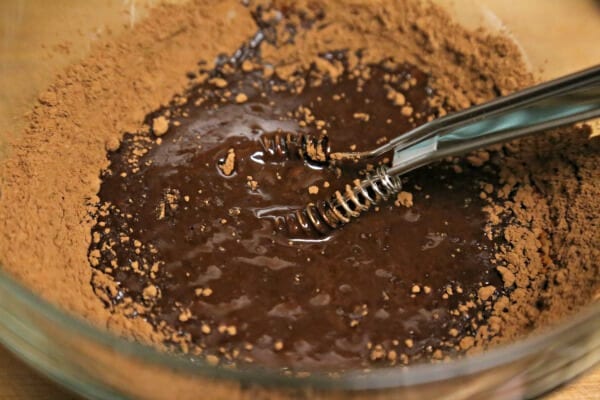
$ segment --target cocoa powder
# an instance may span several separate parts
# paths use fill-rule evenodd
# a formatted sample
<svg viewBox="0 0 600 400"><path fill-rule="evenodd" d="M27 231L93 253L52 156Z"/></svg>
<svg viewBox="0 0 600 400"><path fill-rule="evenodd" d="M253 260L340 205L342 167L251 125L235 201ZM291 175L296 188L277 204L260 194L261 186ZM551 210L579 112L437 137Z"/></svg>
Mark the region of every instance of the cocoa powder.
<svg viewBox="0 0 600 400"><path fill-rule="evenodd" d="M116 149L123 132L139 130L145 114L170 100L173 94L182 90L187 83L186 73L195 70L200 60L213 61L218 54L228 52L237 47L255 31L254 23L247 9L236 1L214 2L199 0L183 6L164 5L153 10L150 16L130 31L116 38L97 43L85 59L58 75L54 83L39 96L39 102L27 117L29 123L22 136L11 145L8 158L1 165L0 231L0 260L4 268L42 297L91 322L125 336L147 341L152 340L154 333L142 320L131 320L109 313L90 288L91 275L86 254L93 222L90 216L90 205L97 202L100 171L107 166L106 149Z"/></svg>
<svg viewBox="0 0 600 400"><path fill-rule="evenodd" d="M244 6L232 0L216 3L205 0L196 0L183 6L165 5L155 8L147 19L123 35L97 43L84 60L66 69L39 98L39 102L27 116L28 125L23 135L12 142L9 157L0 165L0 261L4 268L39 295L71 313L122 336L162 347L164 338L142 319L128 317L140 304L109 312L101 300L102 292L94 293L90 282L111 292L119 288L109 276L91 270L87 254L96 208L100 172L108 166L106 151L117 149L124 132L148 132L150 127L142 125L145 115L165 104L189 85L186 72L197 71L199 60L211 64L220 53L231 54L258 30L250 12L261 3ZM589 139L589 129L565 128L471 155L468 159L475 166L495 165L500 170L503 187L482 187L482 193L489 201L490 235L503 234L504 242L496 255L499 273L510 295L498 297L490 286L482 288L476 301L487 303L493 314L478 328L476 336L461 339L462 349L477 352L492 343L511 341L561 320L591 301L598 288L598 249L593 240L600 236L599 177L597 166L600 159L598 139ZM287 79L298 69L306 69L326 51L342 49L363 50L363 61L376 63L389 58L414 64L432 77L435 88L450 109L461 109L533 84L515 45L506 38L466 30L454 24L442 10L430 4L409 0L399 2L354 0L348 1L275 2L267 7L276 20L278 9L294 9L289 18L300 26L305 18L317 21L312 29L299 30L292 43L285 40L286 31L277 32L278 43L263 43L262 59L279 79ZM159 116L158 127L166 134L169 121ZM338 72L333 64L322 65L333 78ZM147 287L146 294L154 297L156 288Z"/></svg>

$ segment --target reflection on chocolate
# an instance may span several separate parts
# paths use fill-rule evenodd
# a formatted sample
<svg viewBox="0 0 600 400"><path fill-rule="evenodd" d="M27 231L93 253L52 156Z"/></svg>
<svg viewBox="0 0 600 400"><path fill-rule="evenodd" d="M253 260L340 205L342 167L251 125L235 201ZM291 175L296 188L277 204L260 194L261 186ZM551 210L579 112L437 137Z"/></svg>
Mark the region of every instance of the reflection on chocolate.
<svg viewBox="0 0 600 400"><path fill-rule="evenodd" d="M125 302L139 303L138 311L160 331L170 333L170 344L194 355L207 355L209 361L241 364L250 363L303 370L352 368L373 365L392 365L433 358L439 359L461 350L460 341L473 333L488 311L475 298L481 286L503 287L492 261L494 244L484 234L483 200L479 198L482 182L494 179L492 172L451 163L424 168L404 178L405 197L381 206L325 238L290 237L279 221L290 211L330 195L363 173L364 165L340 168L308 162L300 157L274 157L261 142L266 135L295 134L326 135L335 150L369 149L410 129L439 113L426 75L412 66L387 63L375 66L362 66L340 75L335 82L313 70L299 75L295 84L264 77L261 71L234 72L204 83L190 91L188 97L148 116L148 124L168 122L165 134L139 133L127 134L119 150L110 154L111 167L104 173L100 196L102 204L89 253L92 265L114 277L122 290L105 294L112 306ZM341 54L328 54L329 59L343 59Z"/></svg>

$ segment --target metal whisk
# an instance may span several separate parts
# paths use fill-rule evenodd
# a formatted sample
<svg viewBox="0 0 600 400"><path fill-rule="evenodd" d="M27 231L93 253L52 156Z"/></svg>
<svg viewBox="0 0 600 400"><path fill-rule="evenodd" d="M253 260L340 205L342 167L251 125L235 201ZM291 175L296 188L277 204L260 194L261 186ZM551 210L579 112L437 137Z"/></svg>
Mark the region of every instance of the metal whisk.
<svg viewBox="0 0 600 400"><path fill-rule="evenodd" d="M396 138L373 151L329 154L332 160L349 160L360 161L380 156L390 151L394 152L391 167L382 166L374 173L346 187L344 191L337 191L330 199L308 204L302 209L290 214L286 219L290 233L294 234L299 232L325 234L349 222L379 202L386 200L401 190L400 175L438 160L461 154L498 143L509 141L528 134L598 117L600 116L600 65L589 69L538 85L492 101L434 120Z"/></svg>
<svg viewBox="0 0 600 400"><path fill-rule="evenodd" d="M353 181L352 185L346 185L344 192L336 191L332 198L315 203L309 203L305 208L296 211L285 219L291 233L298 233L298 226L306 233L315 230L323 235L349 222L374 205L387 200L396 193L400 191L402 186L399 176L393 176L388 174L385 167L379 167L372 173L368 173L365 179Z"/></svg>
<svg viewBox="0 0 600 400"><path fill-rule="evenodd" d="M330 150L328 137L324 134L317 137L307 134L297 134L281 132L263 134L260 139L266 154L282 160L298 157L310 163L321 165L328 163L330 159Z"/></svg>

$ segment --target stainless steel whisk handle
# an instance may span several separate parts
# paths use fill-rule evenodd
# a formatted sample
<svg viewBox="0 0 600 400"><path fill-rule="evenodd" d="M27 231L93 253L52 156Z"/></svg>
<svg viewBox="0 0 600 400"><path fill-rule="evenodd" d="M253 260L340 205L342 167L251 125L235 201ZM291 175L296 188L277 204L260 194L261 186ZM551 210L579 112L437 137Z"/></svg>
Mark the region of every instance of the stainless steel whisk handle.
<svg viewBox="0 0 600 400"><path fill-rule="evenodd" d="M444 117L428 123L400 137L401 141L393 146L394 154L392 165L388 172L393 175L401 174L443 158L461 154L498 143L509 141L525 135L593 118L600 117L600 65L589 69L538 85Z"/></svg>

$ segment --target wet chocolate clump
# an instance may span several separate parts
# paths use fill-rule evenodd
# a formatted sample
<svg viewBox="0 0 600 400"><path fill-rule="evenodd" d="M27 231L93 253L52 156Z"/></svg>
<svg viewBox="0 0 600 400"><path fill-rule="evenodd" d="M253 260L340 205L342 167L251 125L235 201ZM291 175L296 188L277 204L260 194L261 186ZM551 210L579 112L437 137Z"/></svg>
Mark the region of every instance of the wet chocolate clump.
<svg viewBox="0 0 600 400"><path fill-rule="evenodd" d="M379 205L354 222L323 237L290 234L283 221L285 216L311 202L328 197L378 165L335 165L318 153L325 148L302 145L301 137L317 138L339 151L370 149L445 112L444 103L430 86L429 77L414 66L384 61L376 65L362 65L341 52L325 54L320 62L284 81L272 75L269 67L247 60L239 68L210 75L168 106L147 117L148 131L126 134L118 150L110 153L110 168L103 173L99 210L89 253L91 265L114 279L120 290L107 290L95 283L95 291L112 309L124 304L136 304L130 318L144 318L166 337L165 344L214 363L253 364L307 371L394 365L448 357L467 350L479 325L485 324L492 304L481 301L480 291L490 298L504 289L494 263L494 243L486 232L482 187L496 179L493 171L453 161L427 167L403 177L404 190L395 201ZM389 163L385 156L378 163Z"/></svg>

